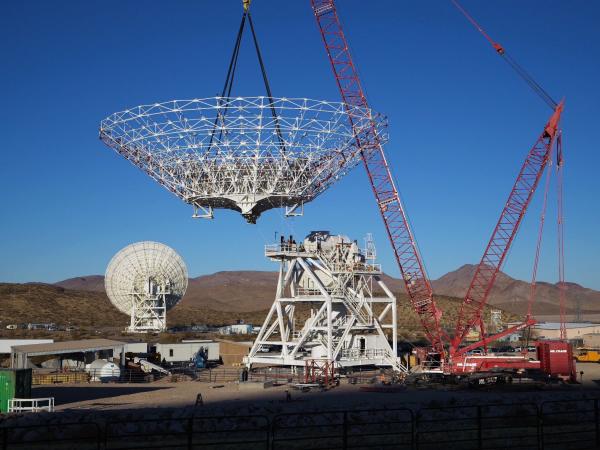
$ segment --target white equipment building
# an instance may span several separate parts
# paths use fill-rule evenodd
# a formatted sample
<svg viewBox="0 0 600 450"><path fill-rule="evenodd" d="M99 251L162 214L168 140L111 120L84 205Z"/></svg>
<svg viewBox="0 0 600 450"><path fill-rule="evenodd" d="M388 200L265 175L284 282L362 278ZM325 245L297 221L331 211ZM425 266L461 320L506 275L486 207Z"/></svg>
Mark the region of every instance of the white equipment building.
<svg viewBox="0 0 600 450"><path fill-rule="evenodd" d="M105 278L106 293L113 304L121 311L130 316L130 325L127 330L131 332L157 332L166 330L166 313L181 300L187 288L188 278L186 265L178 254L172 248L157 242L145 241L128 245L116 254L108 265Z"/></svg>
<svg viewBox="0 0 600 450"><path fill-rule="evenodd" d="M208 361L218 361L220 356L219 350L220 346L219 342L208 340L183 340L183 342L177 343L156 344L156 350L166 362L187 362L192 360L198 352L199 350L204 349L206 352Z"/></svg>
<svg viewBox="0 0 600 450"><path fill-rule="evenodd" d="M279 277L275 300L245 361L249 369L255 364L279 365L291 367L306 366L312 361L326 361L338 367L375 366L391 367L396 371L406 372L407 368L397 356L397 310L395 297L380 278L382 273L380 265L375 263L375 248L371 239L367 239L367 250L361 250L356 242L344 236L334 236L325 231L310 232L302 243L286 242L266 246L265 255L272 260L279 262ZM390 345L386 331L392 341Z"/></svg>

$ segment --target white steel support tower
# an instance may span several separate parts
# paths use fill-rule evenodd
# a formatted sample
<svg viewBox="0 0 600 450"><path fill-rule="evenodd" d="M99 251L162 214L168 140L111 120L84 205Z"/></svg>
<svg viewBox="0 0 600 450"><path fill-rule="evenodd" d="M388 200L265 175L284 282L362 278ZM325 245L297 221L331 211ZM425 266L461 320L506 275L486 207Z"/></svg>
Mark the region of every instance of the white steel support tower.
<svg viewBox="0 0 600 450"><path fill-rule="evenodd" d="M291 367L304 365L311 360L324 360L332 362L338 367L348 367L372 365L392 368L396 371L407 372L406 368L397 356L397 310L395 297L381 279L381 266L374 263L374 245L369 238L368 252L360 250L356 242L342 236L333 236L326 232L313 232L301 243L282 239L280 243L266 246L265 255L272 260L279 262L279 276L275 300L246 359L246 363L249 368L256 364L278 365Z"/></svg>
<svg viewBox="0 0 600 450"><path fill-rule="evenodd" d="M132 293L130 326L127 331L134 332L145 332L162 331L166 330L167 296L172 295L169 279L162 283L156 283L154 279L150 278L145 282L145 291Z"/></svg>

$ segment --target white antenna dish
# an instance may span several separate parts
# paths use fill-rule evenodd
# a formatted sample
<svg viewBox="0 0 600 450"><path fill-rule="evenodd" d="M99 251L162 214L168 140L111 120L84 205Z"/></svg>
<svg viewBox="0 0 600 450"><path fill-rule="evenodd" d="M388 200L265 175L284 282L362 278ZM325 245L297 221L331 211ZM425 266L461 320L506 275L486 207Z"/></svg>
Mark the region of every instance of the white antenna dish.
<svg viewBox="0 0 600 450"><path fill-rule="evenodd" d="M105 289L110 300L120 311L130 315L131 319L128 331L135 332L143 332L162 331L166 329L166 312L178 303L182 298L186 290L188 282L188 275L186 265L180 256L171 248L161 243L149 241L145 241L131 244L119 251L111 260L107 268L105 278Z"/></svg>
<svg viewBox="0 0 600 450"><path fill-rule="evenodd" d="M356 143L356 135L373 131L376 124L377 136L368 137L383 142L387 140L385 119L363 108L342 103L305 99L254 97L215 97L201 99L179 100L141 106L113 114L101 122L100 131L102 141L194 208L194 218L213 218L213 209L220 208L238 211L249 223L254 223L263 212L273 208L285 207L287 216L301 215L304 204L311 201L361 161L361 150Z"/></svg>

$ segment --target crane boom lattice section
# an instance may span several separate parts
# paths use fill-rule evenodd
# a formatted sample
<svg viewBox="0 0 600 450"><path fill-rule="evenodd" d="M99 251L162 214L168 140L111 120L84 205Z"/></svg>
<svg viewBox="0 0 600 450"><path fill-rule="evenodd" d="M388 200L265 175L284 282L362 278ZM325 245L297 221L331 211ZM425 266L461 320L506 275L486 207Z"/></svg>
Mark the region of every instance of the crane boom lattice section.
<svg viewBox="0 0 600 450"><path fill-rule="evenodd" d="M545 168L550 158L563 106L562 102L557 107L542 133L530 151L517 178L482 258L478 266L461 307L453 341L452 350L456 351L470 329L481 321L481 315L488 298L496 277L504 261L539 182Z"/></svg>
<svg viewBox="0 0 600 450"><path fill-rule="evenodd" d="M429 282L403 207L389 168L381 142L377 135L374 121L372 128L356 129L354 118L348 117L355 131L356 140L385 224L412 306L418 315L428 338L435 350L443 354L444 350L439 320L441 315L435 303L431 286ZM324 44L330 60L337 84L344 102L348 108L354 107L365 108L368 104L341 25L333 0L311 0L315 16L320 29Z"/></svg>

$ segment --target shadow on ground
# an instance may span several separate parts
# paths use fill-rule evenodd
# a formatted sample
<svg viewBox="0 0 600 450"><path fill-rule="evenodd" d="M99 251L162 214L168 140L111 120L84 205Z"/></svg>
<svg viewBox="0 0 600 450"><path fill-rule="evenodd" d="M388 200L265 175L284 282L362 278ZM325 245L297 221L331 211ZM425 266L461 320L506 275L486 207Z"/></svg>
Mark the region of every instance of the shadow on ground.
<svg viewBox="0 0 600 450"><path fill-rule="evenodd" d="M170 387L114 386L100 387L96 385L84 386L59 386L54 385L48 386L33 387L32 391L32 397L36 398L55 397L55 405L63 405L72 403L121 396L155 391L167 389L171 389Z"/></svg>

